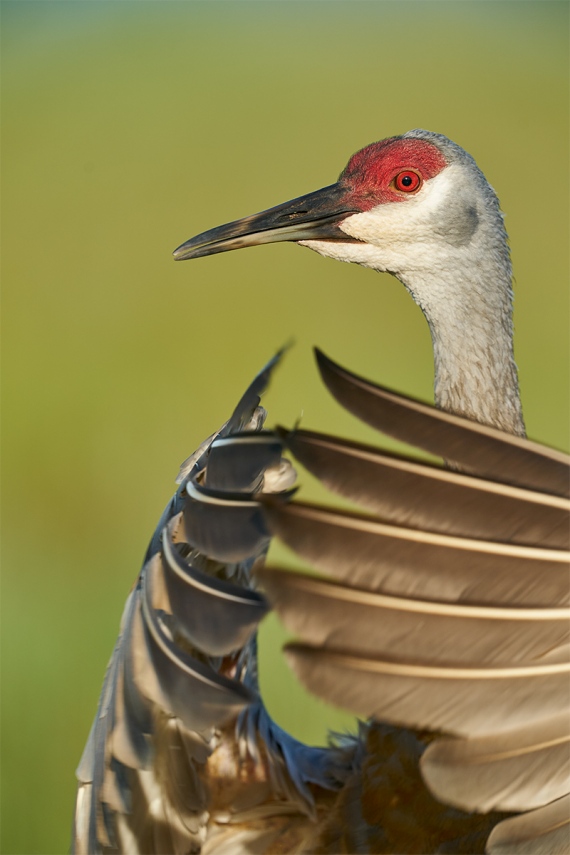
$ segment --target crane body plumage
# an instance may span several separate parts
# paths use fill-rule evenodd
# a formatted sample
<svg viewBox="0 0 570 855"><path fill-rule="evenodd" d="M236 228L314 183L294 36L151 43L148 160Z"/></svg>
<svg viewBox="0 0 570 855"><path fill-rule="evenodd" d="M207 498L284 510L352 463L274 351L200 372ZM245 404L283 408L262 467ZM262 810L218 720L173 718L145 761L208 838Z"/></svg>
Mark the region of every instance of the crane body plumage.
<svg viewBox="0 0 570 855"><path fill-rule="evenodd" d="M568 457L526 440L513 353L511 261L498 199L471 156L444 136L418 130L365 147L352 157L335 185L196 236L174 252L180 260L278 240L294 241L322 255L392 273L402 282L426 316L433 340L436 409L377 386L317 354L322 379L338 402L375 428L445 459L446 469L307 430L266 432L260 399L281 352L254 379L226 424L181 466L178 490L162 516L124 613L119 639L107 672L98 712L80 767L74 831L74 852L190 853L417 852L564 853L570 844L569 624L568 547ZM270 719L259 693L255 628L271 606L297 638L285 653L299 679L319 696L368 718L353 735L333 736L328 747L305 746ZM295 477L286 450L334 492L360 505L362 513L291 502ZM269 540L276 535L322 574L321 578L264 566Z"/></svg>

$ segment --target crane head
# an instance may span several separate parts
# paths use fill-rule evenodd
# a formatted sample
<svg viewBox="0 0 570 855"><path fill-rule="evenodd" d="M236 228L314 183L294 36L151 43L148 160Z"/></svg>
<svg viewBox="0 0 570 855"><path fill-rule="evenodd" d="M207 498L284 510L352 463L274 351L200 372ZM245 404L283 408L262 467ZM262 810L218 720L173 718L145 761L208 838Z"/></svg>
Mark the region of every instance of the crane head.
<svg viewBox="0 0 570 855"><path fill-rule="evenodd" d="M426 249L432 248L436 252L443 242L447 249L467 244L478 227L481 213L485 207L480 196L493 192L469 155L443 135L415 129L403 135L370 144L352 156L336 183L264 211L206 231L187 241L175 250L174 259L181 260L200 257L243 247L282 241L294 241L327 256L398 274L425 265ZM433 267L433 251L430 262Z"/></svg>

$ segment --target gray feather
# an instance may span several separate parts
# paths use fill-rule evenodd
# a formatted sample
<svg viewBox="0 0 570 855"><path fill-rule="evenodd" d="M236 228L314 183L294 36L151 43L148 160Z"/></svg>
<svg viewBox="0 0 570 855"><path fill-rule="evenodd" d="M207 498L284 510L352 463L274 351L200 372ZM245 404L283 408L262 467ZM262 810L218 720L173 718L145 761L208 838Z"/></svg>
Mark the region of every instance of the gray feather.
<svg viewBox="0 0 570 855"><path fill-rule="evenodd" d="M237 405L232 415L226 424L221 430L219 435L224 436L238 433L246 429L258 406L262 395L268 387L273 371L280 362L290 345L287 344L276 353L261 370L250 384Z"/></svg>
<svg viewBox="0 0 570 855"><path fill-rule="evenodd" d="M265 601L259 593L226 581L212 574L217 568L198 553L194 553L189 561L182 558L171 538L171 533L174 527L172 523L163 531L163 551L158 563L159 571L163 574L169 597L171 611L176 619L178 631L194 646L211 656L221 656L243 647L261 619L269 609Z"/></svg>
<svg viewBox="0 0 570 855"><path fill-rule="evenodd" d="M275 434L266 432L244 433L227 437L218 437L211 445L204 484L210 489L220 491L253 493L260 489L266 469L277 465L281 458L282 444Z"/></svg>
<svg viewBox="0 0 570 855"><path fill-rule="evenodd" d="M199 731L221 724L237 714L242 707L251 702L254 695L239 682L225 677L192 657L171 638L153 605L153 588L155 577L160 571L158 555L147 567L143 579L143 609L145 638L151 661L163 695L161 708L179 717L188 729Z"/></svg>
<svg viewBox="0 0 570 855"><path fill-rule="evenodd" d="M260 507L251 495L243 496L212 491L189 481L186 487L187 497L183 513L184 528L187 541L206 556L221 562L235 563L262 552L269 543L269 536Z"/></svg>

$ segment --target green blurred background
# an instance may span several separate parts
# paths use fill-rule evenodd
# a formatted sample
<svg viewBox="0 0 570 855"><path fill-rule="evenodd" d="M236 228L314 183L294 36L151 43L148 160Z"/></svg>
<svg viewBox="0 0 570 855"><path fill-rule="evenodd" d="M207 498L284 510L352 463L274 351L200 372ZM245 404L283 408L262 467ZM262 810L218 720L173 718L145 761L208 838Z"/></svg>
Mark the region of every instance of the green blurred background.
<svg viewBox="0 0 570 855"><path fill-rule="evenodd" d="M445 133L471 151L500 195L511 239L516 280L516 348L529 435L559 447L568 446L568 44L567 2L2 2L4 394L2 625L2 853L66 853L74 796L74 771L87 735L124 602L182 459L226 419L243 389L265 360L292 335L296 340L266 399L271 421L290 424L302 415L304 424L371 439L371 433L339 409L319 385L310 350L315 343L355 371L429 400L433 365L428 330L419 311L397 281L284 243L175 265L169 252L195 233L333 182L353 150L377 139L419 126ZM262 636L262 680L269 707L280 723L307 740L323 740L326 726L347 727L352 719L302 695L280 659L281 630L270 621Z"/></svg>

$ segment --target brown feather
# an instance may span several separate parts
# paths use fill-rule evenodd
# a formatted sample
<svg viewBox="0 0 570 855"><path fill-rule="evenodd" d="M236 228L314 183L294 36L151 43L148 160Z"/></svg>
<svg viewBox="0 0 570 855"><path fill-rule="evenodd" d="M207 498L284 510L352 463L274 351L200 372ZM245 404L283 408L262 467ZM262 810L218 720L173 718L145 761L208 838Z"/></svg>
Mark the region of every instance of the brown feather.
<svg viewBox="0 0 570 855"><path fill-rule="evenodd" d="M404 457L392 455L372 447L309 431L296 429L290 432L278 429L283 442L300 462L330 490L356 503L364 509L377 515L386 522L452 535L544 547L566 549L570 548L570 528L568 524L570 500L466 475Z"/></svg>
<svg viewBox="0 0 570 855"><path fill-rule="evenodd" d="M328 702L348 709L358 714L406 727L443 731L465 737L504 733L563 714L570 706L570 663L500 668L474 668L418 664L412 661L404 662L395 659L368 659L336 652L319 650L303 644L294 643L286 646L285 651L289 663L303 684Z"/></svg>
<svg viewBox="0 0 570 855"><path fill-rule="evenodd" d="M266 567L257 574L284 625L305 643L312 646L376 658L396 656L401 660L411 656L415 662L468 664L477 667L539 662L546 656L552 661L557 650L564 654L570 638L570 609L530 609L469 606L397 597L358 590L304 575Z"/></svg>
<svg viewBox="0 0 570 855"><path fill-rule="evenodd" d="M367 423L387 434L450 461L465 470L487 478L565 497L570 497L569 460L568 455L499 430L443 411L375 384L346 370L316 349L315 353L322 378L330 392L344 407Z"/></svg>
<svg viewBox="0 0 570 855"><path fill-rule="evenodd" d="M559 798L570 790L570 718L566 710L562 715L549 721L540 721L537 725L490 737L469 740L455 739L440 739L430 745L422 757L421 768L424 779L433 794L440 800L467 810L489 811L493 809L506 810L529 810Z"/></svg>
<svg viewBox="0 0 570 855"><path fill-rule="evenodd" d="M567 855L570 850L570 796L569 795L529 813L503 821L493 829L488 841L486 850L489 855Z"/></svg>
<svg viewBox="0 0 570 855"><path fill-rule="evenodd" d="M265 506L271 529L295 552L318 569L351 586L401 596L477 604L558 607L570 603L568 579L568 552L492 543L431 533L381 523L372 518L302 503L284 505L267 500Z"/></svg>

